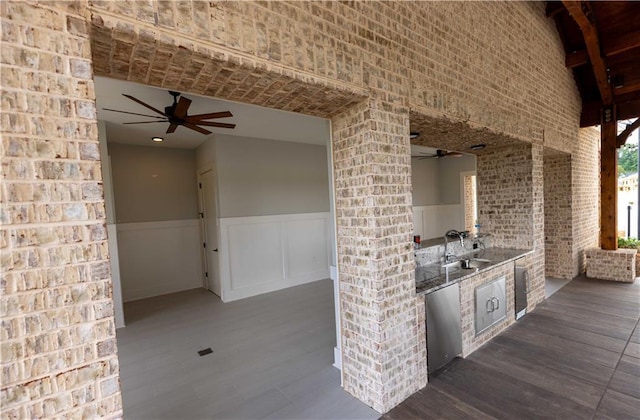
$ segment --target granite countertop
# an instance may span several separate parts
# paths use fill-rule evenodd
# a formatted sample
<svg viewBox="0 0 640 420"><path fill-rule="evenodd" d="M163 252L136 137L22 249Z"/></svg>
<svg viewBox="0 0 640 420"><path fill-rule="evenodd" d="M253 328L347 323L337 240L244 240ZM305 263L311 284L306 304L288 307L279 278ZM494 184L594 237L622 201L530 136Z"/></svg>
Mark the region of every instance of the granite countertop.
<svg viewBox="0 0 640 420"><path fill-rule="evenodd" d="M449 269L448 276L446 270L440 263L418 266L415 271L416 287L416 293L419 295L424 295L435 291L459 282L477 274L494 268L500 265L511 262L522 257L533 251L527 250L507 248L493 248L493 247L470 253L459 257L457 260L477 258L491 261L491 263L481 268L463 269Z"/></svg>

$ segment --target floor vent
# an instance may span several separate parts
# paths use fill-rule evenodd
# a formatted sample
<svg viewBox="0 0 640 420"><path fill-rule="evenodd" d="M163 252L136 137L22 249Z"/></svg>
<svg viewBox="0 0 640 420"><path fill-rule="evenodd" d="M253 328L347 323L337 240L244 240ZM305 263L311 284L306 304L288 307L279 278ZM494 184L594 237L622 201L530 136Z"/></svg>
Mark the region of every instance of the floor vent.
<svg viewBox="0 0 640 420"><path fill-rule="evenodd" d="M210 348L208 348L198 351L199 356L203 356L214 353L213 352L213 350Z"/></svg>

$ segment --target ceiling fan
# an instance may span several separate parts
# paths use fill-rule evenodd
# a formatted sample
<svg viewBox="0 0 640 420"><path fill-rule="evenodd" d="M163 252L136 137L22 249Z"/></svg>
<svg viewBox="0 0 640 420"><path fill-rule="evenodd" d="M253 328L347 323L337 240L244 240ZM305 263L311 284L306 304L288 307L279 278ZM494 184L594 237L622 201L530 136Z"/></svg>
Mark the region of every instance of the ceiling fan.
<svg viewBox="0 0 640 420"><path fill-rule="evenodd" d="M438 158L451 157L458 158L462 156L462 154L458 152L439 149L437 149L436 154L432 155L428 155L421 151L419 155L413 155L412 158L417 158L420 160L434 158Z"/></svg>
<svg viewBox="0 0 640 420"><path fill-rule="evenodd" d="M233 117L232 113L228 111L210 113L193 115L188 115L187 112L192 102L191 100L181 95L180 92L172 91L168 91L173 98L173 104L164 108L163 112L130 95L122 94L127 98L149 109L161 116L143 114L119 110L103 108L103 110L147 117L157 119L152 121L126 122L122 124L142 124L164 122L168 122L169 126L166 133L174 133L179 125L207 135L212 132L199 126L227 128L231 129L235 128L235 124L212 122L207 120L220 118Z"/></svg>

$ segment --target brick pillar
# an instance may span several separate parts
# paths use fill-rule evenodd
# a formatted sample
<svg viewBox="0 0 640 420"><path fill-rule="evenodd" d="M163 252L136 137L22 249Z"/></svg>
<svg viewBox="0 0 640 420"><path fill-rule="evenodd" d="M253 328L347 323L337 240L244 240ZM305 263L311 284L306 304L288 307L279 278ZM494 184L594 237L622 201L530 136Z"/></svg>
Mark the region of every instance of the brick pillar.
<svg viewBox="0 0 640 420"><path fill-rule="evenodd" d="M2 173L0 223L0 259L2 270L0 309L2 343L1 418L77 418L117 417L122 415L105 219L88 29L81 2L45 2L40 5L19 1L3 1L1 5L2 41Z"/></svg>
<svg viewBox="0 0 640 420"><path fill-rule="evenodd" d="M545 299L545 225L544 202L544 147L540 144L535 143L531 145L531 158L532 196L531 198L533 247L534 253L528 257L529 271L529 277L531 280L531 288L528 298L528 306L530 310ZM566 222L571 224L571 219Z"/></svg>
<svg viewBox="0 0 640 420"><path fill-rule="evenodd" d="M426 345L424 311L424 298L416 298L412 238L413 233L408 110L404 107L370 99L333 119L333 143L342 337L342 351L343 383L346 390L380 412L386 412L426 384Z"/></svg>
<svg viewBox="0 0 640 420"><path fill-rule="evenodd" d="M478 217L484 231L492 234L491 246L535 250L533 254L527 257L527 264L532 285L532 290L528 296L529 308L533 307L544 298L544 240L543 149L541 145L522 144L500 148L478 156L477 163Z"/></svg>

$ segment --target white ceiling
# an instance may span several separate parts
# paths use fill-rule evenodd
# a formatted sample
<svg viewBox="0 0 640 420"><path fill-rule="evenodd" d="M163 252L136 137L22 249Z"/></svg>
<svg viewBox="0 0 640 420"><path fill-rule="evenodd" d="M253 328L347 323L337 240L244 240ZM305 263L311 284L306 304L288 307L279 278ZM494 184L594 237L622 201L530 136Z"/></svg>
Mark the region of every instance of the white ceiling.
<svg viewBox="0 0 640 420"><path fill-rule="evenodd" d="M124 122L151 121L155 119L103 110L105 108L114 109L142 114L153 115L152 111L121 95L126 93L160 110L172 104L173 99L167 90L125 81L95 76L96 98L98 119L106 122L108 142L147 146L195 149L211 135L204 135L184 127L178 127L174 133L166 134L168 122L134 125L123 125ZM200 95L184 94L193 101L189 109L190 115L230 110L234 117L212 120L217 122L236 123L235 129L227 129L212 127L205 127L213 133L237 136L314 144L325 145L330 137L330 129L329 120L301 114L217 99ZM411 145L411 155L427 154L431 155L436 153L436 149L422 146ZM160 144L150 141L153 136L161 136L166 140Z"/></svg>
<svg viewBox="0 0 640 420"><path fill-rule="evenodd" d="M192 149L197 147L211 135L205 135L181 126L173 133L165 134L169 123L160 123L133 125L123 125L122 122L150 121L155 119L103 110L106 108L150 115L154 112L121 95L126 93L160 110L172 104L173 98L166 90L130 82L95 76L97 111L99 120L106 122L108 141L135 145L153 145L167 147ZM212 121L237 124L234 130L212 127L205 127L214 134L220 134L304 143L326 145L330 135L329 120L311 116L233 102L192 94L184 94L193 101L188 111L190 115L230 110L234 117L218 119ZM150 140L154 136L161 136L166 140L161 143L155 143Z"/></svg>

